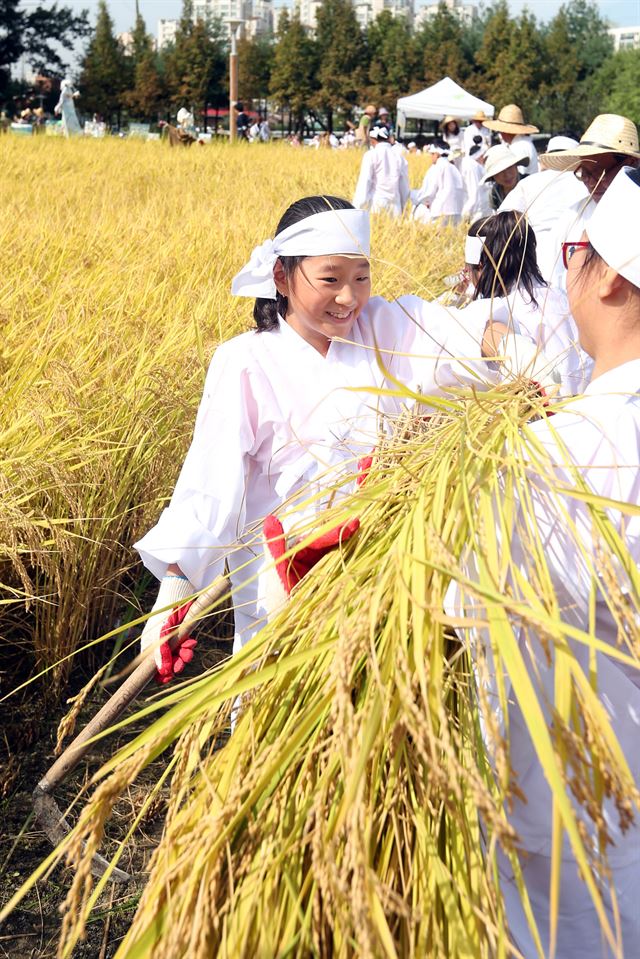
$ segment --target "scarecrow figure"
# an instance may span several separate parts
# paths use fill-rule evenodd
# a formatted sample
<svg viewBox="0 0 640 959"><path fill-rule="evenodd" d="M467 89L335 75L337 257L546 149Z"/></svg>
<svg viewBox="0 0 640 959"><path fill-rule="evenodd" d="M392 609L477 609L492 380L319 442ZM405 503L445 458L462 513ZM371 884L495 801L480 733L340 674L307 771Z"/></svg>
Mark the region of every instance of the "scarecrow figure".
<svg viewBox="0 0 640 959"><path fill-rule="evenodd" d="M72 82L69 78L65 78L61 83L60 98L54 109L54 113L61 115L63 135L67 137L81 134L81 130L75 108L74 100L80 96L79 92L73 90Z"/></svg>

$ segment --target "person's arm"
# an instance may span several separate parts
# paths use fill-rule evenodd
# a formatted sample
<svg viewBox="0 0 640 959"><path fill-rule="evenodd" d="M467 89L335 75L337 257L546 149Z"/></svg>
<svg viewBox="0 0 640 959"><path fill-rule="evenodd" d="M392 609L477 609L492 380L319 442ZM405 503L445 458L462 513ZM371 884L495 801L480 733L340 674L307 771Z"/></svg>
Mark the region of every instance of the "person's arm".
<svg viewBox="0 0 640 959"><path fill-rule="evenodd" d="M363 154L360 172L353 199L353 204L356 209L368 209L371 197L371 162L372 152Z"/></svg>

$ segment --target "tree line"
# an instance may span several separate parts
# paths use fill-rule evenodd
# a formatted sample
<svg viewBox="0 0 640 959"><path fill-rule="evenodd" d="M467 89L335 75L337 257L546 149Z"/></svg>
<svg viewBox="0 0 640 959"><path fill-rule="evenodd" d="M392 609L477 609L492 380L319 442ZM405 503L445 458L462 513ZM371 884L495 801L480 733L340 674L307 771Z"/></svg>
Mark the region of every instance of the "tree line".
<svg viewBox="0 0 640 959"><path fill-rule="evenodd" d="M498 108L514 101L522 107L526 119L547 131L572 130L581 133L597 112L618 112L640 122L640 50L613 51L613 43L596 5L588 0L567 0L549 23L541 23L528 9L512 17L506 0L496 0L465 24L442 3L436 15L415 31L407 21L384 10L366 31L360 28L351 0L322 0L313 34L303 27L296 13L282 9L275 36L239 40L239 94L243 102L266 101L285 117L289 130L301 130L309 116L330 129L353 117L357 107L372 102L393 109L397 98L424 88L447 75ZM84 114L97 113L108 119L124 113L131 119L156 120L186 105L200 118L206 107L225 108L228 102L228 31L218 19L194 20L192 0L185 0L174 43L158 51L138 10L132 30L132 43L126 51L118 40L105 0L100 1L95 27L89 31L86 20L54 6L56 16L68 16L61 35L89 36L77 79ZM50 68L41 36L39 49L32 57L41 71ZM1 5L17 6L17 0L0 0ZM28 51L28 36L21 46Z"/></svg>

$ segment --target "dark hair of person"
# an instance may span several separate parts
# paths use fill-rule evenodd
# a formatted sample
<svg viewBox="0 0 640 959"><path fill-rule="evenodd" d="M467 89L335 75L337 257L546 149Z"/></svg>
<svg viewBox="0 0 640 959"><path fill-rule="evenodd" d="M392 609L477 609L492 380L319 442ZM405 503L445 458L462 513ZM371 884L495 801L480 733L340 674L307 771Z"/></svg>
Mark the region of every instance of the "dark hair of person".
<svg viewBox="0 0 640 959"><path fill-rule="evenodd" d="M469 151L469 156L473 156L481 150L483 138L479 135L473 136L473 145Z"/></svg>
<svg viewBox="0 0 640 959"><path fill-rule="evenodd" d="M280 219L275 232L275 236L307 217L330 210L354 209L353 205L348 201L342 198L329 195L317 195L300 199L291 204ZM279 316L285 317L288 304L287 298L278 292L275 300L262 298L256 298L253 313L254 319L259 333L276 329L279 325ZM291 277L305 256L281 256L279 259L287 279Z"/></svg>
<svg viewBox="0 0 640 959"><path fill-rule="evenodd" d="M469 229L468 236L483 236L484 242L480 262L476 268L478 273L473 300L505 296L517 288L525 291L534 305L538 305L534 295L534 287L547 285L540 272L537 261L535 234L524 214L512 211L504 211L475 221Z"/></svg>

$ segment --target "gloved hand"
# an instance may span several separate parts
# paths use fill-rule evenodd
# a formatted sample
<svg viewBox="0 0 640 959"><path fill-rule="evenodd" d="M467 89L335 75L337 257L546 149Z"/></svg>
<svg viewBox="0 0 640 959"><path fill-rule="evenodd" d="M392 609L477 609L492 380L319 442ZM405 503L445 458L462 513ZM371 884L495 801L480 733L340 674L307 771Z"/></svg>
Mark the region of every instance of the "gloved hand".
<svg viewBox="0 0 640 959"><path fill-rule="evenodd" d="M359 528L359 519L355 518L331 529L306 545L285 555L291 549L287 545L283 527L276 516L268 515L263 524L263 532L270 555L274 561L277 574L287 596L289 596L293 588L324 555L349 540Z"/></svg>
<svg viewBox="0 0 640 959"><path fill-rule="evenodd" d="M497 351L505 371L513 376L520 376L528 378L536 385L543 396L553 396L559 393L561 386L561 378L556 361L547 357L533 341L521 334L507 333L500 341Z"/></svg>
<svg viewBox="0 0 640 959"><path fill-rule="evenodd" d="M156 681L164 685L181 672L186 664L192 660L197 640L186 636L175 649L171 650L165 638L170 636L183 620L192 603L181 602L196 591L187 578L168 574L161 582L157 598L141 636L141 652L153 644L154 656L157 669ZM162 612L155 613L155 609Z"/></svg>

